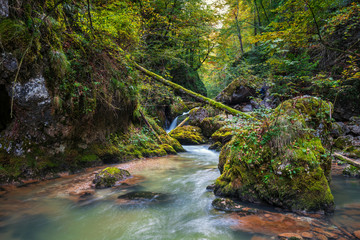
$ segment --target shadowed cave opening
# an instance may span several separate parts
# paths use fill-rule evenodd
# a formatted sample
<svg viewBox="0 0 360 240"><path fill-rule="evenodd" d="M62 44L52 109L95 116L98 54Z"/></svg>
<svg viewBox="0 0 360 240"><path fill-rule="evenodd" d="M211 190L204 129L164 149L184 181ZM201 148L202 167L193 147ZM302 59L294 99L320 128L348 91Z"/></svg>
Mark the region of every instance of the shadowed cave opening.
<svg viewBox="0 0 360 240"><path fill-rule="evenodd" d="M10 113L11 111L11 100L5 87L5 85L0 85L0 132L1 132L6 129L9 124L11 121Z"/></svg>

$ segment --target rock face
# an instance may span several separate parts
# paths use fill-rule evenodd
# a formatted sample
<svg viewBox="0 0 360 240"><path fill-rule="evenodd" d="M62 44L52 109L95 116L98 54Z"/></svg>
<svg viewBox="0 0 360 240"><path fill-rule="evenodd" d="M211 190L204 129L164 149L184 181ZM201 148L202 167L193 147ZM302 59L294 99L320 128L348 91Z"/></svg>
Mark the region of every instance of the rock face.
<svg viewBox="0 0 360 240"><path fill-rule="evenodd" d="M95 175L95 179L93 181L94 185L95 183L95 188L106 188L114 186L117 181L123 180L131 175L130 174L127 170L125 170L113 167L109 167L102 170L98 173Z"/></svg>
<svg viewBox="0 0 360 240"><path fill-rule="evenodd" d="M232 105L241 104L246 102L250 102L250 97L255 96L256 91L252 88L245 86L241 85L241 81L239 80L235 80L226 87L215 99L215 100L223 103L228 105Z"/></svg>
<svg viewBox="0 0 360 240"><path fill-rule="evenodd" d="M201 129L198 127L188 125L188 126L179 127L170 132L169 135L174 138L178 140L181 144L188 145L196 145L205 143L205 139L203 135L201 133Z"/></svg>
<svg viewBox="0 0 360 240"><path fill-rule="evenodd" d="M334 201L329 186L328 181L331 165L331 160L322 145L321 140L316 136L323 136L330 128L331 121L328 114L331 107L329 103L313 97L304 97L286 101L276 109L272 119L267 126L258 124L243 129L233 137L231 141L222 148L219 165L222 175L217 179L214 191L216 195L233 197L250 202L263 202L294 211L316 211L320 210L327 211L333 211ZM309 128L317 130L309 132Z"/></svg>

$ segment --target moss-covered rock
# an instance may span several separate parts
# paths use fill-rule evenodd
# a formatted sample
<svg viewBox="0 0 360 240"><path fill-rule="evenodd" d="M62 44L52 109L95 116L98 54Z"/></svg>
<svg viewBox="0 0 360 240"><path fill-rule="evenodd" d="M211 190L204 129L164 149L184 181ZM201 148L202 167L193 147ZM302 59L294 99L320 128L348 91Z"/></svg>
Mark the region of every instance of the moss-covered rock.
<svg viewBox="0 0 360 240"><path fill-rule="evenodd" d="M95 175L95 179L93 180L93 184L94 182L96 188L106 188L114 186L117 181L123 180L131 175L130 174L127 170L126 170L113 167L107 167Z"/></svg>
<svg viewBox="0 0 360 240"><path fill-rule="evenodd" d="M289 100L285 102L275 110L271 118L262 123L250 123L245 127L237 132L230 142L223 147L220 155L219 168L222 174L216 181L214 192L218 195L229 196L252 202L263 202L294 211L315 211L320 210L333 211L334 201L328 183L331 165L330 155L326 153L321 141L317 134L321 131L324 135L330 127L329 104L317 98L307 97Z"/></svg>
<svg viewBox="0 0 360 240"><path fill-rule="evenodd" d="M351 146L352 144L353 137L349 135L345 135L347 136L341 136L337 138L334 142L334 147L340 150L343 150Z"/></svg>
<svg viewBox="0 0 360 240"><path fill-rule="evenodd" d="M211 150L213 150L220 151L222 147L222 143L220 142L216 142L212 144L209 146L210 151Z"/></svg>
<svg viewBox="0 0 360 240"><path fill-rule="evenodd" d="M170 132L170 136L178 140L181 144L188 145L196 145L205 143L205 139L201 132L201 129L198 127L188 125L188 126L179 127Z"/></svg>
<svg viewBox="0 0 360 240"><path fill-rule="evenodd" d="M218 101L229 105L233 105L240 104L246 102L250 102L250 97L251 97L255 96L256 92L253 88L246 86L244 86L241 80L242 79L237 79L232 82L216 97L216 101Z"/></svg>
<svg viewBox="0 0 360 240"><path fill-rule="evenodd" d="M215 142L220 142L224 145L226 142L230 141L232 137L235 133L235 132L231 126L226 126L222 127L216 131L211 135L211 140Z"/></svg>
<svg viewBox="0 0 360 240"><path fill-rule="evenodd" d="M354 166L351 165L347 166L347 167L343 169L343 175L351 177L360 177L360 169Z"/></svg>

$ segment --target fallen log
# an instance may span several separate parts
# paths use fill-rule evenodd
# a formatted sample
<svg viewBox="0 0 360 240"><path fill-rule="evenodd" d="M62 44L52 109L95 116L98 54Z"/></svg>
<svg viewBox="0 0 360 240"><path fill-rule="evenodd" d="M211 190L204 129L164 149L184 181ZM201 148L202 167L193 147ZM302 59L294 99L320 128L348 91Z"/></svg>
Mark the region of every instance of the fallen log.
<svg viewBox="0 0 360 240"><path fill-rule="evenodd" d="M134 66L139 70L145 74L149 76L163 84L172 88L180 92L192 97L201 102L204 102L218 109L224 110L226 112L233 115L239 115L245 117L245 118L260 121L250 115L240 111L234 109L221 103L209 98L205 97L200 94L196 93L166 79L146 69L134 62L133 61Z"/></svg>
<svg viewBox="0 0 360 240"><path fill-rule="evenodd" d="M352 159L342 155L338 153L333 153L333 157L334 156L340 160L344 161L350 164L351 165L356 166L354 167L360 168L360 163Z"/></svg>

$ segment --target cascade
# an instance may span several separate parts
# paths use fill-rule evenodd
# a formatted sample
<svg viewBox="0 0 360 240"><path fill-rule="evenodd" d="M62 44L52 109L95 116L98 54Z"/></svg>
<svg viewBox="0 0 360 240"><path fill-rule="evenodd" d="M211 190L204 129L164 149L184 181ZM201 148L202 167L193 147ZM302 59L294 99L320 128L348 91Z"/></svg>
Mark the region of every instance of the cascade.
<svg viewBox="0 0 360 240"><path fill-rule="evenodd" d="M168 133L174 129L175 129L177 125L177 121L180 116L188 115L190 111L182 113L182 115L177 116L171 123L168 129L166 129L167 134Z"/></svg>

